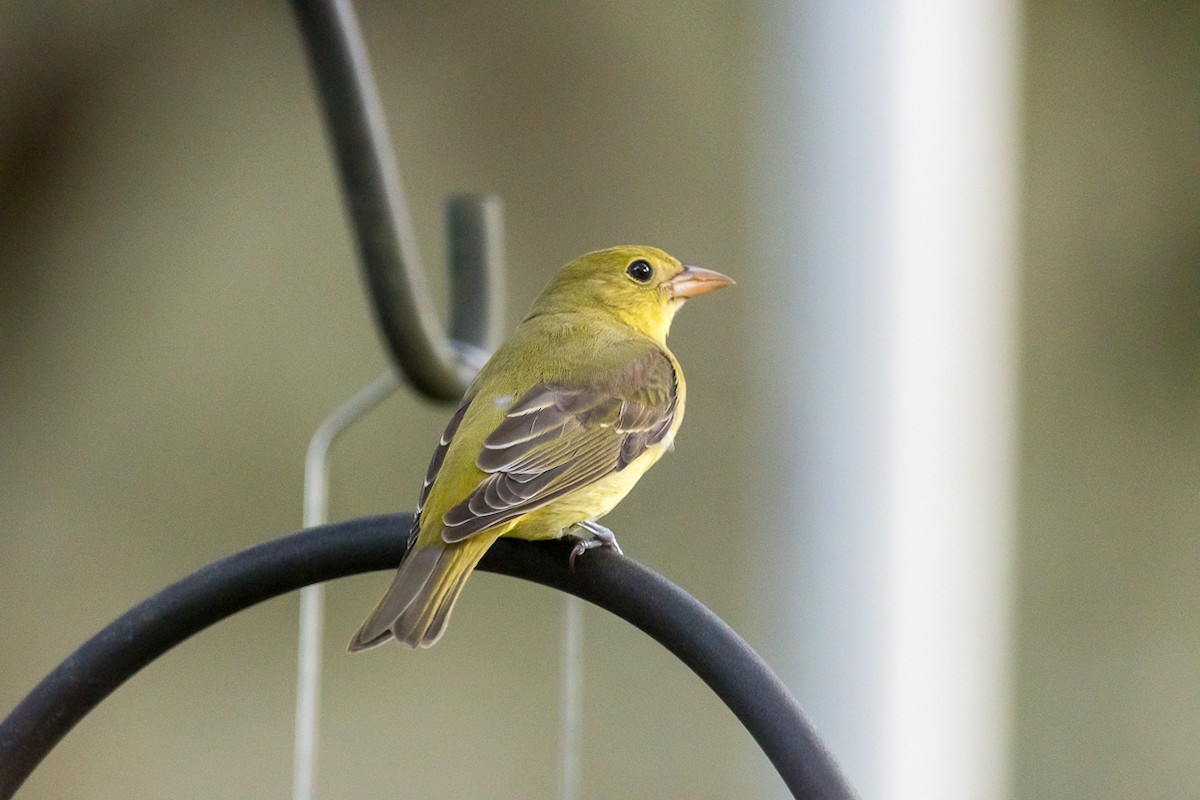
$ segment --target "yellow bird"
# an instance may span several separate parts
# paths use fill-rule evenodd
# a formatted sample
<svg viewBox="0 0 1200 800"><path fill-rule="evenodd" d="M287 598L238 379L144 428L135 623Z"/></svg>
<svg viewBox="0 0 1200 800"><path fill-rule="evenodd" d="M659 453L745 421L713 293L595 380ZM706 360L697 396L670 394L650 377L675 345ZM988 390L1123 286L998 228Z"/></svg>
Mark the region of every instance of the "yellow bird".
<svg viewBox="0 0 1200 800"><path fill-rule="evenodd" d="M489 547L501 535L538 541L572 535L581 537L570 559L597 545L620 549L612 532L595 522L613 508L671 445L684 415L685 383L680 365L665 344L671 321L686 299L730 285L733 280L717 272L684 264L659 249L643 246L621 246L586 254L566 265L539 296L529 314L473 381L435 449L420 495L408 551L389 590L349 644L351 653L376 646L393 637L410 646L430 647L440 638L463 584Z"/></svg>

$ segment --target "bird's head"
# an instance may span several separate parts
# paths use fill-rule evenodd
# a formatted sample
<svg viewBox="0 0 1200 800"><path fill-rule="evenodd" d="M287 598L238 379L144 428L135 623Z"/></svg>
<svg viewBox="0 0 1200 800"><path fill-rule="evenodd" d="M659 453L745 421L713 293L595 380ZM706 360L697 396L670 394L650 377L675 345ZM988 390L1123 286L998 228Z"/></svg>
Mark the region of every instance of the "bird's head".
<svg viewBox="0 0 1200 800"><path fill-rule="evenodd" d="M580 311L594 309L609 314L660 343L664 342L674 315L686 299L731 285L734 281L721 273L695 266L688 266L661 250L646 246L619 246L585 254L563 267L535 302L531 315Z"/></svg>

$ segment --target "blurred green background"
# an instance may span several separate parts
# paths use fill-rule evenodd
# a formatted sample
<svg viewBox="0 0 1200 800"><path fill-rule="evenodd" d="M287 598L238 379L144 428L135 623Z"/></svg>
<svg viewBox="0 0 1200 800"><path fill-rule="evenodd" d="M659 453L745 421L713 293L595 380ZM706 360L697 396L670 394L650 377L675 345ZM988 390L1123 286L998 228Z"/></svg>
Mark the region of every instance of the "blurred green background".
<svg viewBox="0 0 1200 800"><path fill-rule="evenodd" d="M205 563L300 526L302 459L311 431L332 407L387 366L370 319L297 28L284 4L130 4L95 7L4 3L0 12L0 711L6 711L80 643L128 607ZM1019 9L1018 200L1015 488L1012 593L1005 792L1020 798L1200 797L1200 415L1200 5L1185 3L1073 5L1031 1ZM443 198L454 191L491 190L505 199L509 330L557 266L584 251L623 242L649 243L738 278L739 287L688 306L671 338L693 388L677 448L609 519L628 553L688 588L777 664L789 658L770 615L777 593L805 591L765 579L774 536L769 493L783 467L762 447L786 401L754 390L779 312L771 298L794 264L760 257L762 87L774 68L763 46L778 6L706 0L687 4L362 4L360 11L434 293L445 309ZM556 791L560 601L550 590L485 574L474 578L441 645L419 655L393 648L350 659L343 645L388 581L371 574L329 586L319 793L324 797L544 797ZM104 703L64 740L26 785L26 797L284 797L290 789L296 596L287 596L233 618L167 654ZM585 797L780 797L783 788L745 731L697 679L637 631L591 608L586 612ZM448 411L402 393L345 436L334 451L331 517L409 510Z"/></svg>

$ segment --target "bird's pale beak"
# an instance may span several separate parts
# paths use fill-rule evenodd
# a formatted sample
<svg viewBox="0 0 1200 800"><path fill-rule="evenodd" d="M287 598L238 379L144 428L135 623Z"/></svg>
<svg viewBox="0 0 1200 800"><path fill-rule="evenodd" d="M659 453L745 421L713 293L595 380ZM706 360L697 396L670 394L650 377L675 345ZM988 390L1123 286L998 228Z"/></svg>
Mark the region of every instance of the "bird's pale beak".
<svg viewBox="0 0 1200 800"><path fill-rule="evenodd" d="M696 266L684 266L682 271L664 283L670 293L671 297L677 299L685 299L713 291L734 284L735 281L722 273Z"/></svg>

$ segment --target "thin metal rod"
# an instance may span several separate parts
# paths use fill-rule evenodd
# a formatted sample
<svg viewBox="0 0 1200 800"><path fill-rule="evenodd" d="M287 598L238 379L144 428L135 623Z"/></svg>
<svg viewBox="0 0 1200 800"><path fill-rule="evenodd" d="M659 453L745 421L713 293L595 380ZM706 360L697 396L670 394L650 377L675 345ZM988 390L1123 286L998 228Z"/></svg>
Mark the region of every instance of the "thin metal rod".
<svg viewBox="0 0 1200 800"><path fill-rule="evenodd" d="M393 359L416 390L432 400L457 401L475 373L439 322L425 284L421 258L363 37L351 3L347 0L294 0L292 6L303 36L339 170L339 174L377 322ZM497 316L501 252L498 202L494 198L465 196L454 199L450 216L452 260L451 269L456 291L452 303L468 313L452 312L454 338L485 351L490 349Z"/></svg>
<svg viewBox="0 0 1200 800"><path fill-rule="evenodd" d="M396 514L323 525L261 544L204 567L122 615L60 664L0 724L0 800L8 800L47 754L86 714L137 672L182 641L241 610L307 585L374 570L394 569L404 555L412 514ZM662 644L705 682L735 714L770 759L794 797L846 800L857 796L794 698L761 658L723 621L675 584L633 560L602 549L593 550L569 569L570 542L529 542L501 538L490 548L480 568L526 579L576 595L628 621Z"/></svg>
<svg viewBox="0 0 1200 800"><path fill-rule="evenodd" d="M319 732L319 705L322 662L321 649L323 641L324 589L322 583L302 588L300 592L297 687L294 736L292 794L293 800L313 800L316 796L316 763Z"/></svg>
<svg viewBox="0 0 1200 800"><path fill-rule="evenodd" d="M562 676L560 764L560 791L562 800L579 800L582 796L582 736L583 714L583 604L579 598L569 594L563 594L563 633L561 670Z"/></svg>
<svg viewBox="0 0 1200 800"><path fill-rule="evenodd" d="M327 521L329 484L328 471L328 455L334 441L350 425L392 394L400 385L400 376L394 368L379 375L354 395L333 410L317 428L312 437L305 457L304 502L303 520L305 528L323 524Z"/></svg>
<svg viewBox="0 0 1200 800"><path fill-rule="evenodd" d="M319 705L323 632L324 587L321 583L302 588L300 598L296 713L294 739L293 800L313 800L315 796L315 770L318 739ZM328 461L332 444L343 431L396 391L400 384L400 375L393 369L378 376L357 393L334 409L318 427L311 438L305 460L303 525L306 529L327 523L329 486Z"/></svg>

